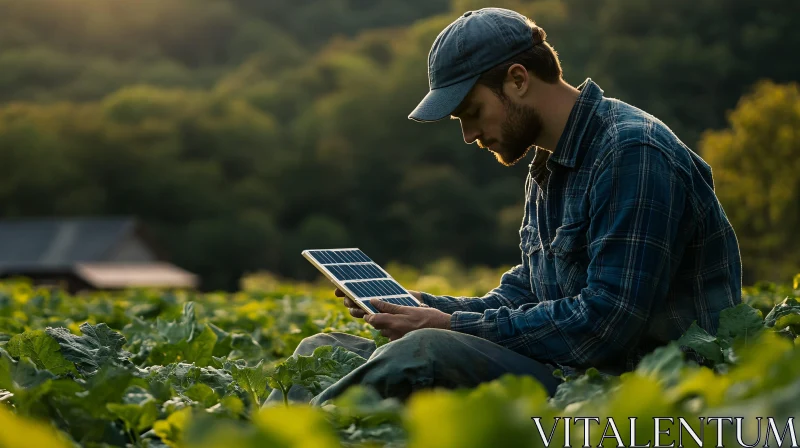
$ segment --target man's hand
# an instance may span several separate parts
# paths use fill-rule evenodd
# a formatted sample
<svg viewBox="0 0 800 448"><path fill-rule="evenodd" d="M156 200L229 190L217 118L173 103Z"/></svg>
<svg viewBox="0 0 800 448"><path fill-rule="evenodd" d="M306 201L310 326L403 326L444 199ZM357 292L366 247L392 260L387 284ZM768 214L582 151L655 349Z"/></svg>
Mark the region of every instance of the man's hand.
<svg viewBox="0 0 800 448"><path fill-rule="evenodd" d="M335 296L344 298L344 306L348 308L351 316L358 318L363 318L367 313L343 293L338 287L335 291ZM428 307L428 305L424 304L421 299L421 293L417 291L409 290L409 291L420 303L424 307Z"/></svg>
<svg viewBox="0 0 800 448"><path fill-rule="evenodd" d="M450 329L450 321L451 315L427 306L423 307L402 306L389 303L376 299L371 299L370 302L381 314L368 314L363 318L374 327L380 331L382 335L393 341L416 329L427 328L433 328Z"/></svg>

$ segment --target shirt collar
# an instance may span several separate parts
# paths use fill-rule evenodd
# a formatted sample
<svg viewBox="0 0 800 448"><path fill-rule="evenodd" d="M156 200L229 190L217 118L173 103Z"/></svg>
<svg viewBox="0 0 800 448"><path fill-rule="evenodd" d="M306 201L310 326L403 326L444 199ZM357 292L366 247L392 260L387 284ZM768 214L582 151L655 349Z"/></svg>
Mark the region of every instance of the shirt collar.
<svg viewBox="0 0 800 448"><path fill-rule="evenodd" d="M603 98L603 90L589 78L576 88L581 92L569 115L567 123L563 131L555 150L549 157L551 161L573 169L581 152L581 142L588 128L595 110Z"/></svg>

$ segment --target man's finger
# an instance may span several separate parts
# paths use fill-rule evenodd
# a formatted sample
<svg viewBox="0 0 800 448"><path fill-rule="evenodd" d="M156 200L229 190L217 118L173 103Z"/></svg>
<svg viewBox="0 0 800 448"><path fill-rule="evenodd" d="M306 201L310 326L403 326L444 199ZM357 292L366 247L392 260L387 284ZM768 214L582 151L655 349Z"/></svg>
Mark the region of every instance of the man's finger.
<svg viewBox="0 0 800 448"><path fill-rule="evenodd" d="M395 318L391 314L383 313L379 313L377 314L365 314L364 320L375 328L378 329L383 329L391 327L392 323Z"/></svg>
<svg viewBox="0 0 800 448"><path fill-rule="evenodd" d="M344 292L337 288L335 291L335 296L340 297L346 297L346 294L345 296Z"/></svg>
<svg viewBox="0 0 800 448"><path fill-rule="evenodd" d="M383 301L379 299L371 299L370 302L377 310L383 313L394 314L400 314L404 312L403 307L399 305L393 304Z"/></svg>
<svg viewBox="0 0 800 448"><path fill-rule="evenodd" d="M401 334L393 330L388 330L384 336L388 338L389 338L390 342L396 341L396 340L401 338L402 336Z"/></svg>
<svg viewBox="0 0 800 448"><path fill-rule="evenodd" d="M365 316L366 312L363 310L359 308L349 308L349 311L352 317L361 318Z"/></svg>

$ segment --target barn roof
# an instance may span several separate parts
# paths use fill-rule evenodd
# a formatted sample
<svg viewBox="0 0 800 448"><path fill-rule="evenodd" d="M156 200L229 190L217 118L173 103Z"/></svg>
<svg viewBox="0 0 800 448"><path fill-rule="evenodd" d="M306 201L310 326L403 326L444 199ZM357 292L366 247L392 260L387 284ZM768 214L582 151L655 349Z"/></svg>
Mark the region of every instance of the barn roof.
<svg viewBox="0 0 800 448"><path fill-rule="evenodd" d="M157 256L157 249L150 244L141 225L134 217L75 217L71 218L53 218L0 220L0 276L36 276L50 279L75 276L94 288L107 289L134 287L171 287L194 288L199 283L196 275L168 262L155 260L141 261L119 259L114 255L121 245L134 236Z"/></svg>
<svg viewBox="0 0 800 448"><path fill-rule="evenodd" d="M134 218L124 217L120 218L48 218L32 220L0 220L0 268L5 267L54 268L71 266L79 262L88 262L103 261L105 256L123 239L136 230L138 224Z"/></svg>

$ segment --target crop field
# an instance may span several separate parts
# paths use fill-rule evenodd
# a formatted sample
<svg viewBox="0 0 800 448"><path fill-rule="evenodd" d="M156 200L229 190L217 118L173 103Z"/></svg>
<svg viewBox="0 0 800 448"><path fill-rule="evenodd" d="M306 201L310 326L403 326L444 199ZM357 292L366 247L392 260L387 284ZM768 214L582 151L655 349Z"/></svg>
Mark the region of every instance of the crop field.
<svg viewBox="0 0 800 448"><path fill-rule="evenodd" d="M321 408L278 402L264 406L265 398L276 388L282 391L297 383L318 392L365 361L354 353L323 346L311 357L288 358L303 337L320 332L340 331L376 339L379 346L388 342L362 321L351 318L327 282L309 284L283 283L267 276L249 278L237 294L131 291L71 296L59 290L36 288L23 280L0 283L0 447L115 446L156 447L262 447L407 446L414 447L543 446L543 437L552 437L552 446L564 446L566 433L562 425L566 417L597 417L603 424L586 423L591 446L618 446L605 423L610 416L618 423L639 417L634 441L627 425L618 432L625 444L653 441L653 417L685 417L705 446L716 446L718 425L698 423L699 416L740 416L747 422L742 436L749 445L757 438L756 416L771 416L781 423L800 411L800 305L799 277L782 285L763 283L745 289L745 303L723 314L716 337L693 325L679 342L705 356L703 366L688 359L675 343L648 354L635 371L614 378L590 369L580 377L564 378L556 396L549 400L541 386L531 378L507 376L471 390L436 390L416 392L407 403L378 397L372 390L354 388ZM481 270L458 272L445 265L424 274L396 266L387 270L411 289L460 295L481 295L493 287L501 271ZM569 435L573 446L584 446L583 426L574 420ZM726 423L721 430L725 440L736 440L735 426ZM677 422L661 443L677 442ZM683 446L698 444L683 431Z"/></svg>

